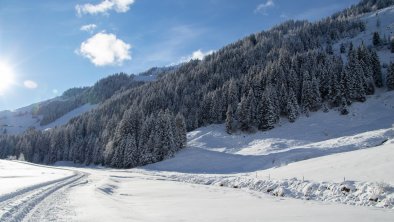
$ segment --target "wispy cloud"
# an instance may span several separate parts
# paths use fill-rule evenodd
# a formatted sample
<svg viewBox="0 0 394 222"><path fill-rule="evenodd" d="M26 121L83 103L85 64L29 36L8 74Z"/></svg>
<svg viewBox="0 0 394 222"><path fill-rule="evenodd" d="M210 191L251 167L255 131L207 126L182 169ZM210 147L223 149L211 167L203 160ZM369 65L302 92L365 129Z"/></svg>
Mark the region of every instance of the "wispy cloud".
<svg viewBox="0 0 394 222"><path fill-rule="evenodd" d="M92 33L97 27L97 25L93 24L87 24L89 25L85 25L80 28L81 31L84 31Z"/></svg>
<svg viewBox="0 0 394 222"><path fill-rule="evenodd" d="M83 42L82 41L80 48L76 52L84 57L88 58L94 65L98 66L117 65L121 65L124 61L132 59L130 50L132 46L117 38L117 36L113 34L104 32L100 32Z"/></svg>
<svg viewBox="0 0 394 222"><path fill-rule="evenodd" d="M109 11L113 10L119 13L123 13L127 12L130 8L130 4L131 5L136 1L132 0L105 0L97 4L91 4L89 3L81 5L77 4L75 8L76 10L78 15L80 16L84 14L93 14L91 15L100 14L108 14Z"/></svg>
<svg viewBox="0 0 394 222"><path fill-rule="evenodd" d="M29 80L25 80L23 83L24 86L29 89L35 89L39 86L38 85L35 81Z"/></svg>
<svg viewBox="0 0 394 222"><path fill-rule="evenodd" d="M182 63L191 61L192 60L203 60L206 56L211 54L214 53L214 50L211 50L204 52L200 49L199 49L195 51L191 54L191 55L180 58L182 59L177 63Z"/></svg>
<svg viewBox="0 0 394 222"><path fill-rule="evenodd" d="M259 13L264 15L268 15L268 9L274 7L275 5L274 1L272 0L267 0L266 2L258 5L254 11L255 13Z"/></svg>

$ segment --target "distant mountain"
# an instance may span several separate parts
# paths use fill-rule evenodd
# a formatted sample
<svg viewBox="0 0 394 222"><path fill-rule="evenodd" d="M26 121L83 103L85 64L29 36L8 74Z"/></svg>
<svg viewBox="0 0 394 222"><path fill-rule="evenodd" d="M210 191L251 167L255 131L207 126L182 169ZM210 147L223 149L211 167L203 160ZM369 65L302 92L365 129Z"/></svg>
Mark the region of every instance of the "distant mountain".
<svg viewBox="0 0 394 222"><path fill-rule="evenodd" d="M363 102L378 89L386 86L386 80L394 79L394 67L390 64L393 60L390 41L392 41L394 16L394 0L364 0L357 5L317 22L299 21L288 21L267 31L252 34L205 57L203 61L194 60L180 65L173 69L153 69L143 76L161 76L155 81L139 82L124 74L119 74L99 81L93 87L85 89L75 89L65 94L74 99L68 98L66 103L54 101L47 104L62 104L67 107L88 102L99 104L95 109L71 119L66 125L45 131L30 130L19 136L2 136L0 140L0 157L24 155L25 160L43 163L51 163L61 160L66 160L88 164L92 163L121 168L138 166L160 161L172 156L186 145L186 132L202 126L224 122L228 133L266 131L276 127L280 118L287 118L289 122L295 122L300 115L309 116L311 112L335 110L344 115L348 114L350 105L355 102ZM50 107L36 113L43 113L50 122L57 118L45 113ZM72 108L61 108L59 114L64 115L64 111ZM55 110L58 105L47 105Z"/></svg>

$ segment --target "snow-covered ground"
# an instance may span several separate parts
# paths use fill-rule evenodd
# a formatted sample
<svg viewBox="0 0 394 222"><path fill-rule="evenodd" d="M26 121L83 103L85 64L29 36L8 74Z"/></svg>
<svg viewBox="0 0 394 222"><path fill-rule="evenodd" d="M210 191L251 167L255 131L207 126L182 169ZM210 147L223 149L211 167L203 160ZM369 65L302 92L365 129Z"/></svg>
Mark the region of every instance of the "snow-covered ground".
<svg viewBox="0 0 394 222"><path fill-rule="evenodd" d="M30 106L15 110L16 111L0 111L0 133L4 133L4 129L7 134L19 134L24 132L28 129L32 127L37 129L44 130L50 128L52 128L66 124L69 120L93 109L98 105L85 104L67 113L55 121L44 126L40 126L41 116L32 115L32 111L37 104L35 104Z"/></svg>
<svg viewBox="0 0 394 222"><path fill-rule="evenodd" d="M141 174L132 170L116 170L101 168L83 168L63 167L74 173L70 176L63 177L64 170L59 168L52 171L62 178L56 182L34 187L35 183L31 184L28 189L8 197L0 196L0 221L318 221L390 221L394 216L394 211L387 209L380 209L367 207L339 205L332 203L299 200L283 197L275 197L259 192L228 187L209 186L173 181L158 175ZM39 167L30 164L2 161L5 167L9 171L16 169L21 172L40 171ZM45 166L43 170L48 170Z"/></svg>
<svg viewBox="0 0 394 222"><path fill-rule="evenodd" d="M381 144L388 139L394 138L394 92L386 92L380 91L376 95L370 96L366 103L354 103L349 109L350 113L346 116L340 115L336 110L331 110L327 113L321 112L311 113L310 117L301 117L294 123L289 123L285 118L275 129L265 132L258 132L254 134L242 134L228 135L224 130L224 125L212 125L198 129L188 134L188 148L178 153L175 157L146 167L147 170L172 171L186 173L211 173L211 174L248 172L267 169L273 167L278 167L293 162L331 154L357 150L376 146Z"/></svg>

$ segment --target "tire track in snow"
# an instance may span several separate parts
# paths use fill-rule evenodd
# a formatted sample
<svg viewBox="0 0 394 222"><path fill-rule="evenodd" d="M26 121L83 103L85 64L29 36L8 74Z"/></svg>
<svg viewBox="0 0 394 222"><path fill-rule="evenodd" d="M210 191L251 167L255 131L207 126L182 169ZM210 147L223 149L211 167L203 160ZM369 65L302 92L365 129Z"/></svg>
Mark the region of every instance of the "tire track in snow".
<svg viewBox="0 0 394 222"><path fill-rule="evenodd" d="M56 191L60 189L77 181L86 176L87 174L75 171L73 175L60 179L35 185L15 192L10 194L4 195L0 198L0 211L6 211L0 217L0 221L7 222L22 221L27 214L34 208L43 200Z"/></svg>

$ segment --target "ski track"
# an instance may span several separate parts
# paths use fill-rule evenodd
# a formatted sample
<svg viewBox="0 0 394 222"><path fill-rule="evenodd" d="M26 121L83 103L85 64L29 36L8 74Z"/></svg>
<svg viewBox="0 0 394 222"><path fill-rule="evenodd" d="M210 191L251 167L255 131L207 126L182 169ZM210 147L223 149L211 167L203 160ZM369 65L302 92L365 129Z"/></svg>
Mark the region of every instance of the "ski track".
<svg viewBox="0 0 394 222"><path fill-rule="evenodd" d="M72 171L75 173L73 175L59 179L34 185L6 195L0 196L0 212L3 211L3 215L0 215L0 221L5 222L16 222L25 220L32 221L43 221L39 219L37 220L33 219L37 216L33 212L39 212L40 216L45 215L49 217L51 213L56 212L50 210L57 205L60 199L55 197L63 196L62 192L55 192L63 189L64 192L68 186L69 187L79 181L88 174L76 171ZM47 203L44 205L52 207L46 208L40 207L41 203ZM51 199L55 201L45 201ZM32 219L28 220L30 216Z"/></svg>

